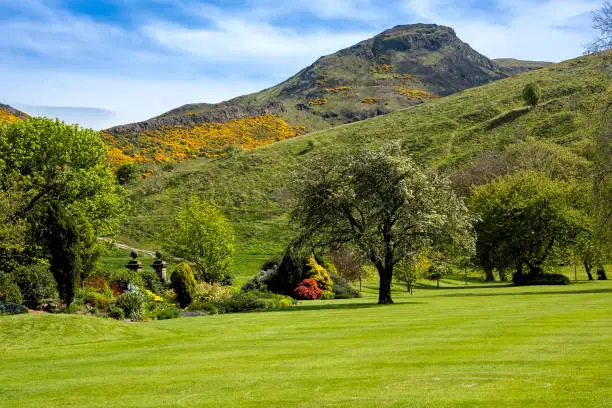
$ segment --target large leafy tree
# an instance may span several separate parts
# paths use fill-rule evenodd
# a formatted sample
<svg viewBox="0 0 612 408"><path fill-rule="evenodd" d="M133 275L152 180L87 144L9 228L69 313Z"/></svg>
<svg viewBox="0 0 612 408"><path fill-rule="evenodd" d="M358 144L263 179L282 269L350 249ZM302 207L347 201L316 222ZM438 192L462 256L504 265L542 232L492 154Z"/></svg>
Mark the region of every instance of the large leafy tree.
<svg viewBox="0 0 612 408"><path fill-rule="evenodd" d="M582 212L574 205L576 201L576 189L574 183L551 180L542 173L533 171L523 171L504 176L488 184L476 187L471 198L471 207L479 219L475 226L477 237L477 258L483 267L495 267L501 270L511 267L516 267L518 272L522 272L523 266L527 265L531 274L541 274L545 262L557 251L564 250L575 244L576 240L588 221Z"/></svg>
<svg viewBox="0 0 612 408"><path fill-rule="evenodd" d="M127 205L126 193L118 184L107 162L107 149L97 132L65 124L59 121L42 118L32 118L26 121L0 124L0 208L2 212L0 219L5 220L2 230L15 231L17 239L0 241L0 256L4 265L10 264L8 260L24 262L31 257L48 255L47 242L43 233L49 220L47 209L50 203L61 207L71 219L77 223L77 229L86 231L88 239L79 244L83 252L94 253L95 237L112 234L116 229L119 220ZM89 259L82 268L90 268L94 259ZM19 253L25 250L24 256L20 260Z"/></svg>
<svg viewBox="0 0 612 408"><path fill-rule="evenodd" d="M451 190L449 182L432 170L422 169L395 148L378 151L362 151L357 153L316 157L297 176L294 184L297 201L291 213L291 219L298 229L301 243L308 243L313 246L322 246L352 243L376 268L380 277L379 303L384 304L392 303L391 286L395 266L426 247L435 246L454 247L469 251L473 248L470 219L466 206Z"/></svg>
<svg viewBox="0 0 612 408"><path fill-rule="evenodd" d="M189 261L195 266L195 277L200 281L229 283L231 279L231 269L234 251L234 232L232 226L222 213L213 204L201 200L193 195L188 202L179 210L172 228L166 236L166 246L169 252L176 256Z"/></svg>

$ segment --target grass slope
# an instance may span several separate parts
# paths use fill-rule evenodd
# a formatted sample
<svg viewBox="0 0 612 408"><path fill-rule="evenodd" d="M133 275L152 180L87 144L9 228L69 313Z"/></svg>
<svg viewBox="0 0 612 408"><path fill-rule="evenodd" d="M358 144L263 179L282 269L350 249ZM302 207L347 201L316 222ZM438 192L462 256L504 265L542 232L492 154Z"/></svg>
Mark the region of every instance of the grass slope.
<svg viewBox="0 0 612 408"><path fill-rule="evenodd" d="M283 141L255 150L220 159L199 159L183 163L170 172L159 172L130 188L134 212L125 225L120 240L137 247L155 250L163 239L161 233L173 218L178 206L194 193L212 200L228 214L236 227L238 252L235 269L239 276L253 275L264 260L283 249L291 234L284 215L290 199L286 188L289 175L314 154L324 151L343 151L359 147L376 147L392 141L400 142L420 161L443 168L462 166L470 162L477 152L487 149L499 149L528 137L549 140L581 154L587 150L591 139L599 129L602 102L612 96L612 64L597 55L566 62L499 81L384 116ZM537 82L544 89L541 104L534 110L523 109L521 90L528 82Z"/></svg>
<svg viewBox="0 0 612 408"><path fill-rule="evenodd" d="M493 59L493 61L499 65L504 72L510 75L516 75L525 72L543 68L552 64L551 62L535 61L528 61L520 60L509 58Z"/></svg>
<svg viewBox="0 0 612 408"><path fill-rule="evenodd" d="M289 310L265 313L249 313L132 324L75 315L26 315L0 318L0 406L5 407L218 407L323 406L346 407L522 407L604 407L610 403L612 355L607 350L612 339L611 282L594 282L561 287L516 288L512 287L480 288L417 291L414 297L396 294L396 306L376 306L373 289L364 300L306 302Z"/></svg>

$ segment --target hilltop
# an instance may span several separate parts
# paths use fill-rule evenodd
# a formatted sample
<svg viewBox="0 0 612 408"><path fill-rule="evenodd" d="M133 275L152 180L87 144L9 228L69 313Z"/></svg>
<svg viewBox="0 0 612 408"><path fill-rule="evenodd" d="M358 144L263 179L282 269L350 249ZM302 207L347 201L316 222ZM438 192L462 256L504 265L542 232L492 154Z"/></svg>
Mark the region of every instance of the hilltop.
<svg viewBox="0 0 612 408"><path fill-rule="evenodd" d="M29 118L30 116L8 105L0 104L0 122L13 122Z"/></svg>
<svg viewBox="0 0 612 408"><path fill-rule="evenodd" d="M500 149L529 137L556 143L571 152L585 152L591 138L598 130L602 101L612 97L612 66L598 56L589 56L529 72L380 117L286 140L251 151L216 159L197 159L182 163L170 171L158 171L146 180L130 187L133 211L120 237L122 241L153 250L160 246L159 232L165 229L179 207L193 192L212 200L228 214L236 227L238 252L236 269L239 273L252 274L266 258L281 250L291 235L284 216L289 200L287 183L289 175L314 154L324 151L344 151L357 147L375 147L390 141L397 141L410 150L418 160L445 169L466 166L479 152L489 149ZM522 89L528 82L537 82L543 89L542 103L534 110L523 110Z"/></svg>
<svg viewBox="0 0 612 408"><path fill-rule="evenodd" d="M321 58L281 84L254 94L246 95L218 104L188 104L146 121L114 127L104 132L106 143L116 148L112 160L117 164L130 161L142 162L176 160L199 156L218 157L231 143L245 149L288 137L383 115L507 77L499 65L480 54L459 39L452 28L437 25L416 24L395 27L349 48ZM248 134L246 140L232 141L218 133ZM233 132L237 121L242 121L236 126L247 131ZM255 118L264 125L252 123Z"/></svg>

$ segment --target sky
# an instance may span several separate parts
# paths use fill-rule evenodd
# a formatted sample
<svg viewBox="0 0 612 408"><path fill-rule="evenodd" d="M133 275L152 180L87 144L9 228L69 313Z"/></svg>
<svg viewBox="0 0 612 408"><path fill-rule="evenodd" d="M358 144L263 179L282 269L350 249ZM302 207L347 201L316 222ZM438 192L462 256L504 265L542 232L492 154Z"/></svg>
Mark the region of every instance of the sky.
<svg viewBox="0 0 612 408"><path fill-rule="evenodd" d="M34 115L55 117L96 129L143 120L188 103L217 102L272 86L286 79L322 56L338 51L400 24L434 23L453 27L461 39L489 58L507 57L557 62L582 55L585 46L595 35L591 27L591 12L602 4L600 0L282 0L0 0L0 101Z"/></svg>

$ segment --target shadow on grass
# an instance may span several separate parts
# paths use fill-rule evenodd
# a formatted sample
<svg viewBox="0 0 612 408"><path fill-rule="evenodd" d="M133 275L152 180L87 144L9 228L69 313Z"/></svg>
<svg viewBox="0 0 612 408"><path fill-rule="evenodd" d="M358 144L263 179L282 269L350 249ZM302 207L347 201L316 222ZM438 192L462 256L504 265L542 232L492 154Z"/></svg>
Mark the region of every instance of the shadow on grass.
<svg viewBox="0 0 612 408"><path fill-rule="evenodd" d="M439 289L434 281L432 284L420 283L415 284L415 289L432 290L438 290L442 291L447 290L454 290L477 289L481 289L488 288L492 289L512 287L514 285L510 283L493 283L485 284L481 282L477 285L472 284L468 285L442 286ZM448 284L449 283L442 280L440 281L443 285L444 283Z"/></svg>
<svg viewBox="0 0 612 408"><path fill-rule="evenodd" d="M379 305L374 301L366 303L349 303L335 304L331 303L323 304L309 304L280 309L272 309L261 311L270 313L277 312L292 312L307 311L330 310L351 310L364 309L377 308L392 307L398 305L425 304L428 302L418 302L404 301L396 302L391 305Z"/></svg>
<svg viewBox="0 0 612 408"><path fill-rule="evenodd" d="M579 294L611 293L612 293L612 288L599 289L569 290L558 291L524 292L510 293L506 292L500 293L459 293L447 294L439 295L442 297L479 297L502 296L516 296L543 295L551 295L562 294L566 295Z"/></svg>

